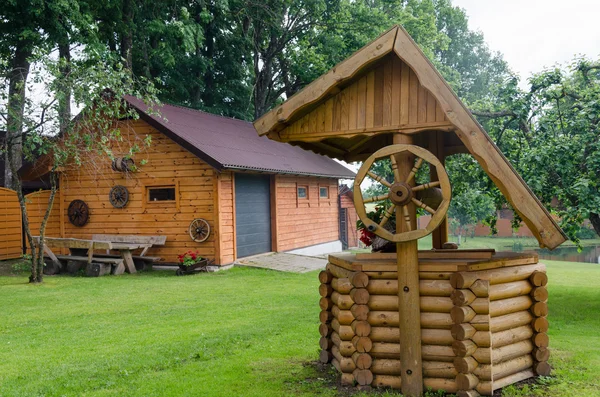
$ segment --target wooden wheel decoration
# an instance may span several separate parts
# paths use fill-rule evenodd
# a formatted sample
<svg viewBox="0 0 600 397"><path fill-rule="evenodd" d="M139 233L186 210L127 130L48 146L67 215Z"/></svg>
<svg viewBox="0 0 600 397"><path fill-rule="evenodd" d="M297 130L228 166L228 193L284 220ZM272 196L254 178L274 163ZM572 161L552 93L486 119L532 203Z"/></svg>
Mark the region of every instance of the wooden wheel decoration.
<svg viewBox="0 0 600 397"><path fill-rule="evenodd" d="M125 186L117 185L110 189L109 196L109 200L113 207L117 208L121 208L125 207L128 202L129 198L129 194L128 190Z"/></svg>
<svg viewBox="0 0 600 397"><path fill-rule="evenodd" d="M80 200L73 200L68 207L68 216L70 223L74 225L80 227L84 226L89 220L89 210L88 206L84 201Z"/></svg>
<svg viewBox="0 0 600 397"><path fill-rule="evenodd" d="M210 234L210 226L208 222L204 219L200 218L196 218L190 223L189 230L189 234L192 240L196 242L203 242L207 240Z"/></svg>
<svg viewBox="0 0 600 397"><path fill-rule="evenodd" d="M354 203L358 216L369 231L389 241L396 242L405 242L419 239L431 233L443 220L449 207L451 195L451 188L448 176L442 164L432 153L418 146L401 144L396 144L380 149L369 157L363 164L355 178ZM360 186L366 175L390 189L387 194L368 198L363 198ZM412 230L408 207L409 203L423 209L432 215L431 219L426 227ZM369 170L375 161L386 157L390 157L394 174L394 182L391 183ZM417 172L424 162L427 162L436 169L439 181L433 181L414 187L414 179ZM383 218L379 224L367 217L365 204L381 201L390 199L391 203L385 211ZM400 178L395 156L404 152L409 152L416 156L414 165L407 178ZM442 200L435 210L416 197L416 193L437 187L441 188ZM395 211L396 213L396 222L405 221L407 231L400 233L393 233L383 228Z"/></svg>

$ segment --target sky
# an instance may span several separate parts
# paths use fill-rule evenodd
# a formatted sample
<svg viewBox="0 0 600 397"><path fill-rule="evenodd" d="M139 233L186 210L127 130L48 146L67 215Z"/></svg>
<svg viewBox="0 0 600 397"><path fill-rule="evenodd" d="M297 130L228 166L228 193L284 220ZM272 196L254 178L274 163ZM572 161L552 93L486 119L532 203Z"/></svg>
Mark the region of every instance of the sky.
<svg viewBox="0 0 600 397"><path fill-rule="evenodd" d="M600 56L600 2L595 0L452 0L453 5L466 9L470 29L482 32L485 40L491 50L501 52L513 71L520 75L522 84L533 73L542 71L546 67L551 67L557 63L569 62L576 55L583 54L597 60Z"/></svg>

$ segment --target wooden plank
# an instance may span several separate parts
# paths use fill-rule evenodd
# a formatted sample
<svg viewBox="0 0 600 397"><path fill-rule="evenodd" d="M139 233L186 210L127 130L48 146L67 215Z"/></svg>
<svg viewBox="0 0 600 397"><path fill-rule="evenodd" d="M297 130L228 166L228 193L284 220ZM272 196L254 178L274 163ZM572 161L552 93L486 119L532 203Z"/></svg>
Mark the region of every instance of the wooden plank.
<svg viewBox="0 0 600 397"><path fill-rule="evenodd" d="M363 76L357 83L357 119L356 128L366 128L366 118L367 96L367 76Z"/></svg>
<svg viewBox="0 0 600 397"><path fill-rule="evenodd" d="M357 95L358 86L358 82L351 85L346 89L347 93L348 120L347 129L357 129L358 100Z"/></svg>
<svg viewBox="0 0 600 397"><path fill-rule="evenodd" d="M373 128L374 126L375 99L375 73L372 69L366 76L367 87L366 85L366 124L365 128Z"/></svg>
<svg viewBox="0 0 600 397"><path fill-rule="evenodd" d="M123 258L125 263L126 269L130 274L134 274L137 272L136 270L131 251L127 250L121 250L120 252Z"/></svg>
<svg viewBox="0 0 600 397"><path fill-rule="evenodd" d="M419 83L418 92L418 116L417 118L419 123L426 123L427 121L427 100L428 94L426 89L420 84Z"/></svg>
<svg viewBox="0 0 600 397"><path fill-rule="evenodd" d="M419 124L418 117L418 102L419 82L417 77L413 70L409 68L409 96L408 100L409 108L409 123L414 124Z"/></svg>
<svg viewBox="0 0 600 397"><path fill-rule="evenodd" d="M392 125L393 103L392 95L393 89L393 59L387 59L383 66L383 92L382 115L382 125Z"/></svg>
<svg viewBox="0 0 600 397"><path fill-rule="evenodd" d="M334 130L333 125L334 102L334 98L330 98L330 99L326 101L324 107L325 107L324 112L325 112L324 117L324 132L326 132Z"/></svg>
<svg viewBox="0 0 600 397"><path fill-rule="evenodd" d="M396 57L392 57L392 90L391 113L392 111L391 124L394 125L399 125L401 121L400 122L401 106L401 93L402 75L401 73L402 63L400 59Z"/></svg>
<svg viewBox="0 0 600 397"><path fill-rule="evenodd" d="M426 122L436 122L436 102L437 102L431 93L427 91L427 107Z"/></svg>
<svg viewBox="0 0 600 397"><path fill-rule="evenodd" d="M348 89L343 89L338 95L340 99L340 125L339 130L347 130L349 122L349 112L348 93Z"/></svg>
<svg viewBox="0 0 600 397"><path fill-rule="evenodd" d="M381 65L375 69L374 82L374 107L373 124L375 127L383 125L383 119L384 97L384 69Z"/></svg>
<svg viewBox="0 0 600 397"><path fill-rule="evenodd" d="M72 238L54 238L44 237L44 244L50 247L54 247L78 249L89 249L91 243L94 243L94 249L112 249L112 243L108 241L99 241L87 240ZM35 242L39 245L39 236L33 236Z"/></svg>
<svg viewBox="0 0 600 397"><path fill-rule="evenodd" d="M157 235L150 236L138 235L122 235L100 234L92 234L92 240L105 241L109 241L113 243L134 243L141 244L162 245L166 244L167 236L161 235L163 236Z"/></svg>

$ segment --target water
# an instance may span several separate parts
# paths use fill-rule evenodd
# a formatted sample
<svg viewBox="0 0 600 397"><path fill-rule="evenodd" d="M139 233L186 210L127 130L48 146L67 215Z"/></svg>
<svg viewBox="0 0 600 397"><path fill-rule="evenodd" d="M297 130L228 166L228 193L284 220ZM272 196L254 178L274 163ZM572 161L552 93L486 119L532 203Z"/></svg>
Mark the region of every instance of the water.
<svg viewBox="0 0 600 397"><path fill-rule="evenodd" d="M600 264L600 246L589 246L583 248L581 252L578 252L576 247L571 247L557 248L552 251L545 249L536 249L540 259L577 262L594 263Z"/></svg>

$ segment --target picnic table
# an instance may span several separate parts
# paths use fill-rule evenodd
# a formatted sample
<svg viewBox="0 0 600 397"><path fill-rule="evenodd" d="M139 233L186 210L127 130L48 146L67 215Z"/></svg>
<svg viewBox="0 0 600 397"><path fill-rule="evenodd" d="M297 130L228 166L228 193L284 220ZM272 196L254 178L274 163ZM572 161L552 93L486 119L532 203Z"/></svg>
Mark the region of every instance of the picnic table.
<svg viewBox="0 0 600 397"><path fill-rule="evenodd" d="M89 268L92 263L103 264L110 267L109 271L113 274L121 274L126 270L130 273L136 273L136 269L132 252L139 249L143 250L142 255L153 246L153 241L148 241L144 242L110 241L110 237L108 234L106 240L102 240L93 238L91 240L71 238L61 238L45 237L42 245L45 255L49 257L55 265L62 269L61 259L69 261L87 262ZM56 255L50 248L68 248L71 255ZM95 254L94 250L117 251L118 255L113 256L109 255ZM106 269L98 269L96 275L101 275L106 273ZM37 246L40 247L39 236L33 236ZM150 257L150 260L155 260L159 258ZM116 240L122 239L123 236L119 236Z"/></svg>

